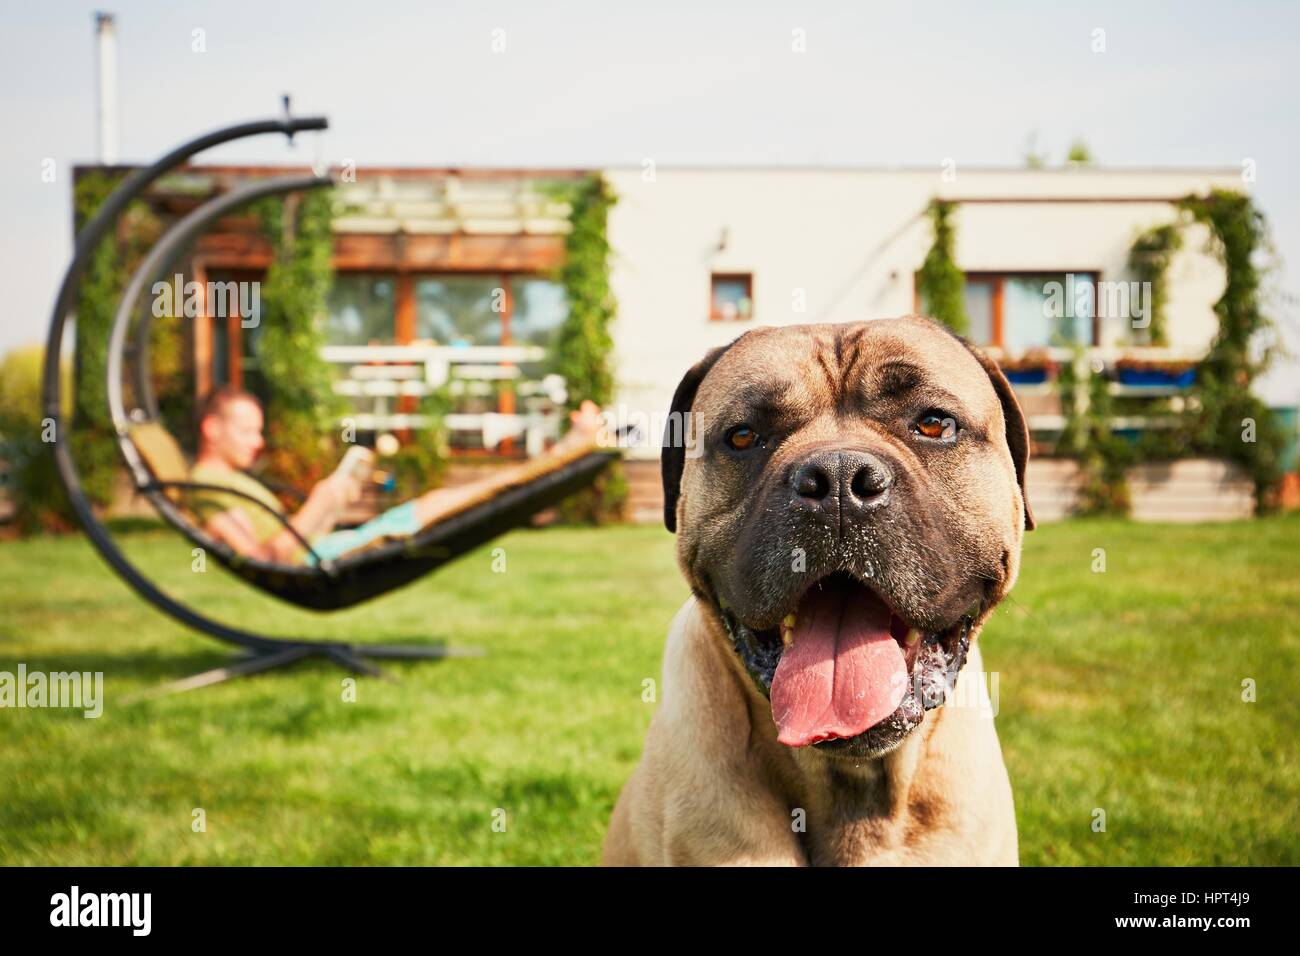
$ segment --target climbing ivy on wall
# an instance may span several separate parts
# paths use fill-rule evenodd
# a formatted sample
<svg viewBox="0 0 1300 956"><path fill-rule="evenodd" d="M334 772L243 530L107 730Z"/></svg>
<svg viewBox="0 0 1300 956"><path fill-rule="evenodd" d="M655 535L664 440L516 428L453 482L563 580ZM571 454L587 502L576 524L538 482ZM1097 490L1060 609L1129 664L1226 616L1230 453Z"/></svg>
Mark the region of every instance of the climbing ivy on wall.
<svg viewBox="0 0 1300 956"><path fill-rule="evenodd" d="M274 197L255 203L255 210L274 254L260 288L261 312L256 337L256 355L265 393L267 451L264 455L270 476L305 490L325 475L338 461L340 435L337 422L344 408L332 390L333 368L319 355L325 338L319 319L325 312L333 274L332 198L326 191L318 190L288 197Z"/></svg>
<svg viewBox="0 0 1300 956"><path fill-rule="evenodd" d="M1266 220L1248 195L1219 189L1203 196L1188 196L1178 204L1182 219L1141 232L1130 252L1129 267L1137 281L1150 282L1152 318L1149 338L1152 345L1167 345L1166 303L1168 266L1182 244L1181 231L1188 219L1205 224L1211 233L1211 250L1224 266L1225 289L1213 308L1220 322L1217 334L1198 366L1194 385L1188 390L1173 430L1146 432L1139 441L1133 456L1145 458L1216 457L1240 464L1255 483L1257 507L1263 511L1274 507L1285 437L1272 411L1253 392L1253 384L1268 366L1273 348L1264 340L1273 326L1261 303L1262 274L1255 257L1268 243ZM1072 441L1086 446L1080 457L1109 460L1127 454L1093 427L1076 428ZM1089 415L1096 418L1103 406L1089 407ZM1116 475L1114 467L1092 470ZM1092 444L1078 436L1093 435ZM1085 466L1085 481L1091 480Z"/></svg>
<svg viewBox="0 0 1300 956"><path fill-rule="evenodd" d="M87 497L100 506L110 503L117 466L117 451L106 398L106 374L109 334L121 292L141 257L158 236L160 223L142 200L129 205L116 225L92 252L79 279L76 320L72 426L77 432L73 453ZM90 171L78 176L73 189L74 227L79 233L124 177L119 173Z"/></svg>
<svg viewBox="0 0 1300 956"><path fill-rule="evenodd" d="M570 190L570 230L565 241L565 259L559 275L566 293L568 312L555 340L554 368L565 378L568 389L568 407L575 410L585 398L603 406L612 399L613 379L609 364L613 343L609 327L616 313L616 305L609 283L609 262L611 250L607 237L608 212L617 200L607 182L599 175L586 178Z"/></svg>
<svg viewBox="0 0 1300 956"><path fill-rule="evenodd" d="M1131 247L1128 260L1128 269L1136 281L1143 283L1150 291L1148 302L1150 321L1146 334L1148 344L1155 346L1166 346L1168 342L1165 310L1168 293L1167 273L1170 263L1182 245L1179 221L1148 228L1138 236Z"/></svg>
<svg viewBox="0 0 1300 956"><path fill-rule="evenodd" d="M1057 389L1065 424L1057 446L1058 452L1074 458L1081 469L1077 513L1085 515L1125 515L1130 508L1130 495L1126 478L1126 468L1135 460L1134 447L1112 431L1109 423L1115 411L1108 381L1100 371L1090 367L1082 347L1077 347L1071 361L1063 364L1058 372Z"/></svg>
<svg viewBox="0 0 1300 956"><path fill-rule="evenodd" d="M1220 328L1198 370L1194 393L1200 411L1188 416L1183 431L1184 444L1195 453L1210 454L1239 463L1255 481L1258 507L1266 510L1274 505L1274 494L1281 475L1281 453L1286 440L1272 411L1253 393L1252 386L1269 365L1273 348L1263 340L1273 327L1261 303L1262 272L1256 262L1256 253L1267 245L1267 223L1250 196L1233 191L1215 190L1204 196L1189 196L1180 204L1195 220L1210 227L1213 248L1225 268L1225 290L1214 306Z"/></svg>
<svg viewBox="0 0 1300 956"><path fill-rule="evenodd" d="M958 334L968 334L969 322L964 303L964 276L954 259L954 229L951 218L956 206L953 202L936 199L931 201L926 214L932 224L933 242L917 275L917 286L922 308L926 313L942 322Z"/></svg>
<svg viewBox="0 0 1300 956"><path fill-rule="evenodd" d="M565 241L565 260L558 274L566 294L568 313L554 340L550 365L566 380L567 412L577 408L586 398L605 408L613 398L613 372L610 366L613 344L610 327L618 308L608 280L612 250L607 237L608 212L618 200L607 181L597 173L556 192L570 205L570 229ZM621 519L627 496L627 482L617 461L598 478L591 488L568 499L559 509L564 520L586 524L601 524Z"/></svg>

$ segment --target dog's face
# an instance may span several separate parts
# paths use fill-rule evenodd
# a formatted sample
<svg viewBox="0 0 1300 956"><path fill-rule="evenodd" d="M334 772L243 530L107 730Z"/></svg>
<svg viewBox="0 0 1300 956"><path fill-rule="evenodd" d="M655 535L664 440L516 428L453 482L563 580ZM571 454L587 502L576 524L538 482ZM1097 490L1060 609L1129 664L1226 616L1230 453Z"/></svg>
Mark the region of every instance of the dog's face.
<svg viewBox="0 0 1300 956"><path fill-rule="evenodd" d="M663 455L666 524L678 533L678 560L693 590L720 620L756 690L771 698L780 741L792 746L815 745L829 754L857 758L881 755L897 746L945 697L981 624L1015 581L1023 532L1032 525L1022 487L1029 438L1014 394L996 366L936 323L917 317L856 323L756 329L710 354L686 374L674 398L673 411L690 417L689 450L670 422Z"/></svg>

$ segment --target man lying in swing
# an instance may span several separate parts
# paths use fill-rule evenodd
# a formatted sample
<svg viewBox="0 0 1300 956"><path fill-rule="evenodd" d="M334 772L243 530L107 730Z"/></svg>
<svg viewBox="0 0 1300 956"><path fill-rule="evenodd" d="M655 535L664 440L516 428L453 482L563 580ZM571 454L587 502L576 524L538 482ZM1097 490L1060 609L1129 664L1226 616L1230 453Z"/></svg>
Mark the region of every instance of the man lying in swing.
<svg viewBox="0 0 1300 956"><path fill-rule="evenodd" d="M334 530L346 507L359 498L364 483L353 464L369 462L369 451L356 446L340 468L314 486L299 509L286 519L297 533L311 544L314 555L305 551L297 537L275 516L285 514L278 498L265 486L247 473L264 447L264 415L256 397L233 386L215 389L202 406L199 424L199 448L190 477L191 482L231 489L239 495L213 490L194 490L187 495L186 505L199 519L207 533L241 555L274 563L312 563L331 560L381 538L414 534L440 515L536 471L537 460L505 468L494 476L464 485L435 489L388 510L357 528ZM572 428L543 457L566 458L581 448L596 445L601 423L597 406L588 400L570 416ZM263 508L240 495L248 495L267 506Z"/></svg>

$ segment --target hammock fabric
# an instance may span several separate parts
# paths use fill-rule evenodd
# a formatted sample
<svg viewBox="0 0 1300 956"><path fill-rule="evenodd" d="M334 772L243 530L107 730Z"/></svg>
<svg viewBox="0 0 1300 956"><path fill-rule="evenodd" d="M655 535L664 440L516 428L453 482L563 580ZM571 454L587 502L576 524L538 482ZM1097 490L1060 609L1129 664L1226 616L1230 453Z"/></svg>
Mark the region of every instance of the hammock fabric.
<svg viewBox="0 0 1300 956"><path fill-rule="evenodd" d="M415 535L383 539L316 566L279 564L244 557L201 530L184 506L185 492L206 489L244 498L233 489L197 484L188 480L188 467L178 443L157 421L130 426L125 437L148 469L149 480L136 485L158 512L197 546L251 585L294 605L324 612L350 607L416 579L485 542L528 521L533 516L591 483L618 453L593 444L532 460L507 479L490 480L472 497L448 505ZM271 511L308 551L311 545L298 535L284 514ZM270 510L263 503L249 496L250 506Z"/></svg>

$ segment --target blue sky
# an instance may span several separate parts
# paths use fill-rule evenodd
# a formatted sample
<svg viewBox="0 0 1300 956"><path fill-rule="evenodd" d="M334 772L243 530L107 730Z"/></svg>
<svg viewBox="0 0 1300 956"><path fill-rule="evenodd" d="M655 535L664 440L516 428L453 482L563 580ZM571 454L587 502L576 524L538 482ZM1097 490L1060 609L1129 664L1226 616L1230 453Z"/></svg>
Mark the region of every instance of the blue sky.
<svg viewBox="0 0 1300 956"><path fill-rule="evenodd" d="M648 156L660 164L937 165L947 156L964 165L1020 165L1030 133L1055 162L1077 136L1108 166L1234 166L1253 158L1259 174L1254 190L1270 221L1282 268L1273 278L1273 313L1300 349L1300 5L1287 3L869 4L860 2L720 3L353 3L28 3L0 0L0 280L7 306L0 316L0 350L40 339L71 246L69 166L95 157L93 11L104 8L118 15L120 152L123 161L144 160L204 129L277 112L280 93L293 93L296 110L328 113L333 127L317 146L305 139L295 150L272 138L206 154L206 161L304 162L349 157L364 165L637 165ZM1289 364L1270 379L1264 393L1275 402L1300 403L1300 366ZM791 30L806 30L807 54L790 55ZM1106 52L1091 52L1092 30L1106 31ZM53 157L57 182L41 182L42 162ZM207 52L192 51L195 29L203 29ZM491 50L496 29L505 31L505 53Z"/></svg>

